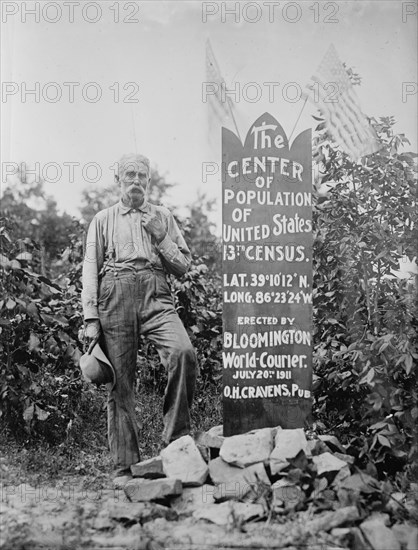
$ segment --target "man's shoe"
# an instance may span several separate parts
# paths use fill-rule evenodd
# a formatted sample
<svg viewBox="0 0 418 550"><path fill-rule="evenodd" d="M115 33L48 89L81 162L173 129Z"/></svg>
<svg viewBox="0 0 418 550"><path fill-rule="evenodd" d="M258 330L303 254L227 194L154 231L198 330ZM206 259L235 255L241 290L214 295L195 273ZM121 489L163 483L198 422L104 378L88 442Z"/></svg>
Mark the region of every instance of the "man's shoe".
<svg viewBox="0 0 418 550"><path fill-rule="evenodd" d="M131 475L124 475L122 476L118 476L113 479L113 488L116 489L124 489L127 483L133 479Z"/></svg>
<svg viewBox="0 0 418 550"><path fill-rule="evenodd" d="M127 468L120 468L116 470L115 469L113 480L113 487L116 489L123 489L128 482L132 479L132 475L129 467Z"/></svg>

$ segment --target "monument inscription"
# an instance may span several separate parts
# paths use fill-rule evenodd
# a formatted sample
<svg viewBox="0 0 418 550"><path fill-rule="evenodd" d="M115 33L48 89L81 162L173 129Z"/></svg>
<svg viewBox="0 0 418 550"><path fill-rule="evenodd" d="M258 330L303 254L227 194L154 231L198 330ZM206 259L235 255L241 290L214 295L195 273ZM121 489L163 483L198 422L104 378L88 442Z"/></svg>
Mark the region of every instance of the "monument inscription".
<svg viewBox="0 0 418 550"><path fill-rule="evenodd" d="M224 435L228 436L257 428L280 425L285 428L302 428L311 410L312 358L312 206L311 131L307 130L297 136L290 147L284 130L275 118L265 112L251 127L243 144L233 132L223 128L222 144L223 214L222 240L223 268L223 389Z"/></svg>

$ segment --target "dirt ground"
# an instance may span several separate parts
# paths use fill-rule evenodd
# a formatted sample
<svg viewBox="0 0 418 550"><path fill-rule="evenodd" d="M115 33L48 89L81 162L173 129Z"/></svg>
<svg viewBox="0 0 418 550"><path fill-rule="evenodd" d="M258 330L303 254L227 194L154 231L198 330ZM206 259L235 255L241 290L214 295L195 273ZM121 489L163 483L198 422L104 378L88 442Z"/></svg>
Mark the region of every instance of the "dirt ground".
<svg viewBox="0 0 418 550"><path fill-rule="evenodd" d="M83 475L37 481L26 476L21 477L18 469L12 464L5 464L4 459L1 464L2 475L1 527L0 550L49 550L108 549L157 550L162 549L183 550L201 550L235 548L305 548L323 550L341 548L329 534L320 531L311 535L302 529L310 515L308 511L290 519L282 518L280 522L268 520L243 523L237 518L222 526L178 514L167 506L155 503L129 503L122 490L113 489L110 476L104 474L100 479Z"/></svg>
<svg viewBox="0 0 418 550"><path fill-rule="evenodd" d="M191 509L187 507L186 487L182 497L152 502L130 502L122 489L113 489L111 462L108 453L96 448L95 452L74 451L69 461L66 454L46 448L30 450L10 445L2 445L0 461L1 484L0 531L0 550L123 550L191 550L262 549L337 550L347 548L358 550L381 550L391 536L396 547L384 546L391 550L417 550L418 539L416 505L417 485L412 483L409 493L401 501L384 494L382 483L362 486L362 496L344 492L335 500L321 492L319 486L317 496L303 501L303 506L290 508L285 504L278 510L260 494L256 506L264 518L256 520L254 513L245 520L241 514L244 504L230 501L214 505L207 498L207 485L193 489L196 500ZM364 535L365 523L369 523L369 534L374 542L366 541ZM197 517L210 514L213 522ZM289 505L295 500L289 495Z"/></svg>

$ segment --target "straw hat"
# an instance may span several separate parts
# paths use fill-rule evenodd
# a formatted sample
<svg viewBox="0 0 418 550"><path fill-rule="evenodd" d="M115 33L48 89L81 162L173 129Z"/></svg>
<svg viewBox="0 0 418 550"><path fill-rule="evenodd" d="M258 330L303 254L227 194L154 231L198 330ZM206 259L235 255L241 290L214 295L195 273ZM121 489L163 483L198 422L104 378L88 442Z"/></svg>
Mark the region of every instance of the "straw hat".
<svg viewBox="0 0 418 550"><path fill-rule="evenodd" d="M115 372L113 367L101 348L98 343L96 344L90 354L86 353L80 358L80 365L83 376L87 381L97 385L110 383L114 385L115 383Z"/></svg>

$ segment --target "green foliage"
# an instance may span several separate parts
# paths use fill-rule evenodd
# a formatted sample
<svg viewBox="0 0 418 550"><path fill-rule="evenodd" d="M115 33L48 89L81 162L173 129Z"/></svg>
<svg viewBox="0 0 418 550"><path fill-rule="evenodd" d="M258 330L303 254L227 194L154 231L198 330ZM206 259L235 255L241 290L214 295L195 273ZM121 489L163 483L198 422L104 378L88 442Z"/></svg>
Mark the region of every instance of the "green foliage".
<svg viewBox="0 0 418 550"><path fill-rule="evenodd" d="M217 385L222 375L221 353L222 347L222 306L221 283L220 275L209 271L205 264L199 264L193 266L182 280L172 280L172 286L176 299L178 312L197 352L200 375L203 385L212 384Z"/></svg>
<svg viewBox="0 0 418 550"><path fill-rule="evenodd" d="M66 264L70 277L54 282L31 269L31 251L37 244L27 238L23 240L13 238L13 225L3 217L0 221L1 254L0 259L2 276L0 285L1 295L0 307L1 315L0 325L1 335L0 354L1 390L1 414L6 425L12 427L18 437L30 436L34 432L45 435L49 441L59 441L69 428L69 421L74 419L80 404L81 381L78 368L78 362L81 352L77 336L81 320L79 301L79 288L71 280L73 273L71 262Z"/></svg>
<svg viewBox="0 0 418 550"><path fill-rule="evenodd" d="M207 267L212 271L220 273L222 269L221 255L220 251L221 247L220 239L214 235L214 228L215 224L209 220L208 214L214 211L215 203L215 199L208 200L204 194L199 194L197 200L189 207L190 215L187 220L183 220L182 227L187 241L193 254L202 259Z"/></svg>
<svg viewBox="0 0 418 550"><path fill-rule="evenodd" d="M413 278L399 279L391 273L404 258L416 256L417 222L415 201L416 169L415 154L399 151L407 141L403 135L395 135L393 131L394 119L390 117L373 122L382 146L378 152L362 159L362 163L354 163L331 143L319 124L315 140L321 164L321 186L314 212L314 321L316 389L316 414L328 426L343 434L363 460L371 460L383 471L393 471L409 460L416 460L418 449L413 439L414 427L418 415L416 382L418 354L416 292L416 282ZM330 190L324 195L322 190L326 187Z"/></svg>
<svg viewBox="0 0 418 550"><path fill-rule="evenodd" d="M59 264L53 261L66 248L68 241L68 234L72 232L74 221L68 214L58 214L56 201L51 197L45 194L42 180L29 180L24 171L20 172L9 180L2 197L2 214L6 217L17 220L13 234L16 239L21 239L23 245L21 252L27 252L30 237L32 243L31 248L31 266L43 275L53 277L59 274Z"/></svg>

